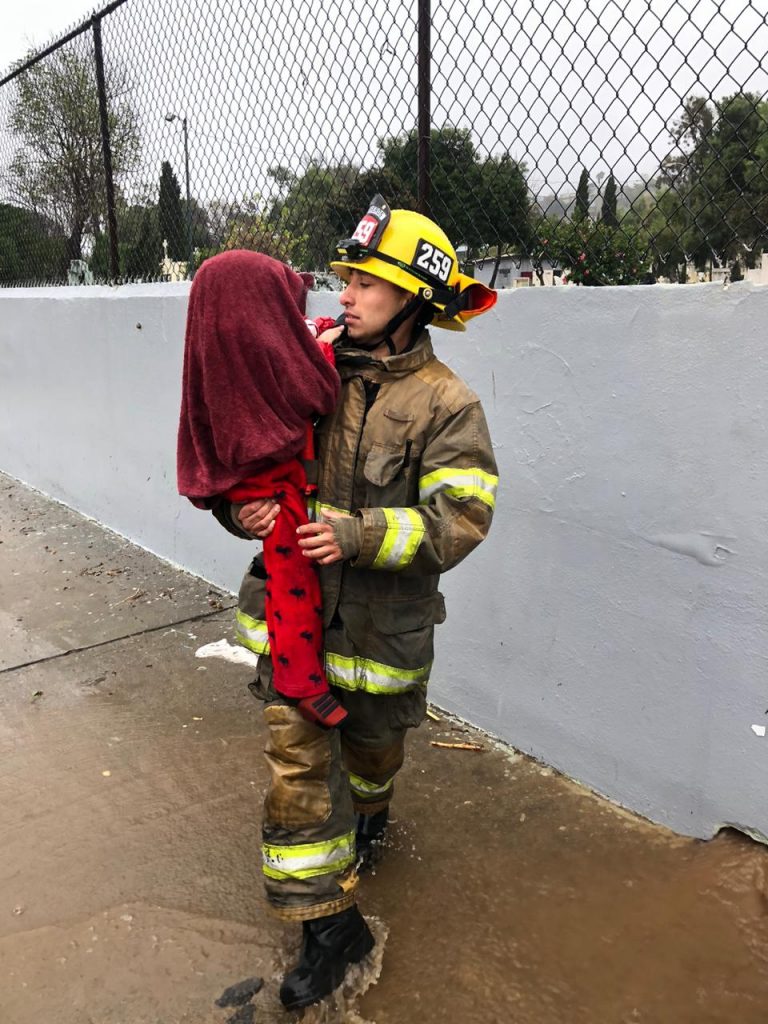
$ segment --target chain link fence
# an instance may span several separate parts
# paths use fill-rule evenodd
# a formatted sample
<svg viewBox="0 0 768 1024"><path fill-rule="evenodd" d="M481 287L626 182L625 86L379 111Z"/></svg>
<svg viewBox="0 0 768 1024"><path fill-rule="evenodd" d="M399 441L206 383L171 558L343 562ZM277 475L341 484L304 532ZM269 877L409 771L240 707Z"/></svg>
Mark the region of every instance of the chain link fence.
<svg viewBox="0 0 768 1024"><path fill-rule="evenodd" d="M768 274L768 2L762 0L373 0L361 6L335 0L117 0L40 53L30 55L0 78L0 285L185 279L211 254L237 246L261 250L331 282L324 272L336 240L349 235L374 194L429 214L448 232L466 268L498 287L521 283L627 284L662 279L678 281Z"/></svg>

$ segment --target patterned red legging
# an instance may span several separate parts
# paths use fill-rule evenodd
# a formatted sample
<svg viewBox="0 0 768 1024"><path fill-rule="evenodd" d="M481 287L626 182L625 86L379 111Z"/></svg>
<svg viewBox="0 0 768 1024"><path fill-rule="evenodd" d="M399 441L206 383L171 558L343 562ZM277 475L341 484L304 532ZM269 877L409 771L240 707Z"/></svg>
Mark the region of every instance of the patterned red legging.
<svg viewBox="0 0 768 1024"><path fill-rule="evenodd" d="M273 685L278 693L293 698L313 697L328 690L323 659L322 600L316 565L303 554L298 544L297 526L309 523L305 496L307 480L303 464L297 459L277 465L243 481L224 495L228 500L240 503L269 497L281 505L273 530L263 541L264 560L267 577L265 611L273 665Z"/></svg>

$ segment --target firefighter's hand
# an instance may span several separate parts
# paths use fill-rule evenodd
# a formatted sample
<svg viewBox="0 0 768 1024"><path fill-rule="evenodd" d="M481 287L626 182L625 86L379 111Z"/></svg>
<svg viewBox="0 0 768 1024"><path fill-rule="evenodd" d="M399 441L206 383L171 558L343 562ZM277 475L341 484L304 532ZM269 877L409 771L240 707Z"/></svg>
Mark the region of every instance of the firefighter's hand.
<svg viewBox="0 0 768 1024"><path fill-rule="evenodd" d="M332 524L328 521L310 523L297 528L298 542L304 556L309 558L323 565L330 565L343 559L342 551L336 540ZM323 511L324 520L330 520L336 518L341 518L341 514L328 511Z"/></svg>
<svg viewBox="0 0 768 1024"><path fill-rule="evenodd" d="M260 499L244 505L237 516L243 529L255 537L262 540L273 531L276 519L281 507L272 499Z"/></svg>

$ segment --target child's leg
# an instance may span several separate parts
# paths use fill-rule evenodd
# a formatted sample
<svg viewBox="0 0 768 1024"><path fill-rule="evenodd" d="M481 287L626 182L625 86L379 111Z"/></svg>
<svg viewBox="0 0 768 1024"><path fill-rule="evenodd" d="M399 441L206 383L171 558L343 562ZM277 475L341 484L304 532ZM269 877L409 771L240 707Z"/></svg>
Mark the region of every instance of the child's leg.
<svg viewBox="0 0 768 1024"><path fill-rule="evenodd" d="M271 473L272 497L279 501L281 509L272 532L264 541L264 557L267 579L265 611L271 647L274 673L274 686L278 693L297 700L303 715L327 725L338 725L347 715L329 691L324 668L323 624L321 591L316 566L301 553L296 532L297 527L308 522L305 494L305 477L302 465L295 461L278 466Z"/></svg>

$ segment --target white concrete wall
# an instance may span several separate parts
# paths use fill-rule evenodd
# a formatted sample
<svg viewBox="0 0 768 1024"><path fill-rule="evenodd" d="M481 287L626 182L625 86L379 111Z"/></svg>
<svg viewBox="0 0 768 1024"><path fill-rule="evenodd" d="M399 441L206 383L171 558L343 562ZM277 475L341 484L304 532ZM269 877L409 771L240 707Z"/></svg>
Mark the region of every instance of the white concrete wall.
<svg viewBox="0 0 768 1024"><path fill-rule="evenodd" d="M438 351L481 393L497 448L501 477L498 513L489 542L444 579L450 623L439 629L433 700L644 815L686 834L708 836L725 823L768 834L768 737L758 737L751 726L768 724L768 289L742 283L732 286L534 289L510 292L463 337L436 332ZM229 588L236 587L248 550L175 494L175 439L187 285L156 285L119 288L0 291L0 468L79 509L165 557ZM336 296L322 293L313 298L315 313L333 311Z"/></svg>

